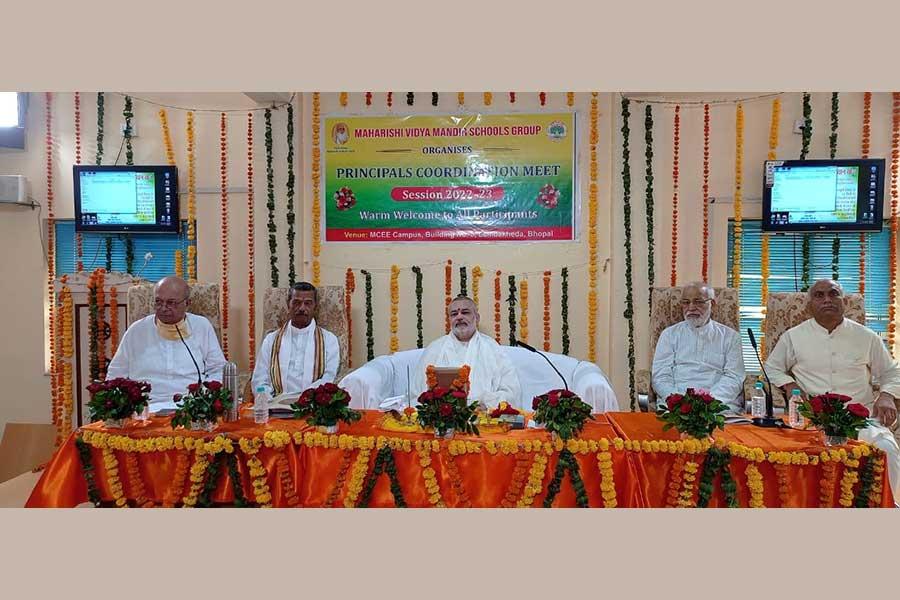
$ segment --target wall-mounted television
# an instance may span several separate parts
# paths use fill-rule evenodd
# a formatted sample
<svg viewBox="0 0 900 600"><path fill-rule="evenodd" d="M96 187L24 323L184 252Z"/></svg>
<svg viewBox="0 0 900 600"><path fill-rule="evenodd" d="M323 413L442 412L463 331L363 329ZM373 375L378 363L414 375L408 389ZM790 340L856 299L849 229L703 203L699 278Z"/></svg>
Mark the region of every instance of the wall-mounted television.
<svg viewBox="0 0 900 600"><path fill-rule="evenodd" d="M179 213L177 167L173 166L99 166L77 165L73 167L74 183L75 230L81 232L106 232L179 233Z"/></svg>
<svg viewBox="0 0 900 600"><path fill-rule="evenodd" d="M829 160L774 160L765 162L762 208L762 230L771 232L846 231L881 231L883 224L883 204L885 165L885 159L833 159Z"/></svg>

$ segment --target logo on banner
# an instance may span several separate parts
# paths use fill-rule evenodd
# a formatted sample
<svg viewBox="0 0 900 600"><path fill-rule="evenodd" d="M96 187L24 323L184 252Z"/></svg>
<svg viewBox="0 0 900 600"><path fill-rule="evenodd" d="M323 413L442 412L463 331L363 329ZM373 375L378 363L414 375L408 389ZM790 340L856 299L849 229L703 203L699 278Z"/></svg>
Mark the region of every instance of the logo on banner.
<svg viewBox="0 0 900 600"><path fill-rule="evenodd" d="M547 134L550 139L555 140L560 140L566 137L567 132L567 128L565 124L559 121L554 121L549 124L547 130Z"/></svg>
<svg viewBox="0 0 900 600"><path fill-rule="evenodd" d="M334 125L332 129L332 138L335 144L340 146L346 144L349 140L349 128L346 123L340 122Z"/></svg>

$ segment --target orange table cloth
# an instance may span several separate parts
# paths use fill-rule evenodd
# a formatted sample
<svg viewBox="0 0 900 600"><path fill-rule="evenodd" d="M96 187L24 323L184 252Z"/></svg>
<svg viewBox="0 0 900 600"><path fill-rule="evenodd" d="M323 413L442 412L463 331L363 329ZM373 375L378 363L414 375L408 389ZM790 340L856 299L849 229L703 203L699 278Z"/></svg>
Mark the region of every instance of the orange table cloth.
<svg viewBox="0 0 900 600"><path fill-rule="evenodd" d="M88 488L76 441L86 433L89 440L104 439L100 447L88 446L96 490L105 505L119 496L128 504L181 505L192 489L191 475L201 482L208 473L198 461L196 450L171 448L172 439L211 440L221 436L232 440L242 494L252 506L256 504L255 485L264 479L271 493L271 506L325 507L355 505L365 494L352 486L353 473L371 479L379 445L388 445L396 467L396 482L407 507L459 507L542 506L561 455L562 443L552 446L550 436L545 430L517 430L436 440L432 434L389 431L380 426L382 414L364 410L361 422L342 426L338 435L321 435L303 421L274 419L262 426L245 417L238 422L221 424L213 433L172 430L169 417L153 417L149 422L108 430L98 422L73 433L53 456L25 506L30 507L70 507L88 501ZM683 446L676 431L663 432L660 420L647 413L606 413L587 423L579 438L568 445L577 462L590 507L665 507L673 469L680 455L702 466L705 455L653 450L648 446ZM824 463L788 466L778 469L767 460L754 462L762 478L762 499L764 506L839 506L842 480L848 467L835 462L829 499L822 500ZM817 432L770 430L744 425L732 425L714 435L721 443L732 442L768 453L795 452L818 458L824 448ZM235 499L234 484L223 452L211 457L219 467L209 499L213 505L231 505ZM747 467L752 461L732 455L729 469L736 483L739 506L750 506ZM394 507L396 502L387 472L376 478L367 507ZM569 473L565 473L552 507L577 507L576 494ZM885 468L874 481L880 493L871 495L873 506L894 506ZM248 457L237 442L257 439L259 464L254 477ZM717 477L709 506L725 506L724 495ZM146 444L140 450L121 450L123 440ZM360 461L360 445L372 448L367 461ZM161 440L168 442L168 449L151 446ZM267 444L280 435L283 443ZM696 483L691 496L696 502Z"/></svg>

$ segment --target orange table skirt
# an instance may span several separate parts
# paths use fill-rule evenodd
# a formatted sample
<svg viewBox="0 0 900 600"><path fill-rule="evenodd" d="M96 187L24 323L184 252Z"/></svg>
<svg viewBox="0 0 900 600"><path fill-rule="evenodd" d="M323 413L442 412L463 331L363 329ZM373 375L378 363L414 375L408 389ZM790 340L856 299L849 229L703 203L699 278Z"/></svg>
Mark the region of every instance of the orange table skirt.
<svg viewBox="0 0 900 600"><path fill-rule="evenodd" d="M400 433L380 428L381 413L366 410L362 420L333 435L320 434L301 420L272 420L262 427L245 418L235 423L223 423L212 433L171 430L170 418L156 418L120 429L105 429L98 422L73 433L54 456L28 500L26 507L71 507L89 500L88 485L76 441L85 439L97 499L103 503L151 506L192 504L200 487L208 486L210 505L233 505L236 487L227 467L234 460L240 481L238 491L252 505L331 507L360 504L373 477L380 446L386 446L395 466L395 489L387 471L376 478L365 506L395 507L395 491L409 507L460 507L543 506L564 448L544 430L519 430L437 440L429 433ZM661 421L647 413L607 413L586 424L580 438L567 444L576 461L589 506L662 507L672 502L671 488L676 486L684 505L696 504L699 480L707 453L680 441L676 431L663 432ZM874 466L874 484L865 499L868 506L894 506L883 462L880 470L875 454L853 463L853 445L844 447L844 460L828 460L818 432L763 429L747 425L732 425L714 435L717 446L733 450L728 468L736 485L739 506L796 507L839 506L843 489L846 502L860 494L860 477L870 460ZM578 503L570 472L564 473L552 507L575 507ZM231 439L230 452L221 446L197 453L195 440ZM719 475L714 480L709 506L727 505ZM259 451L241 449L240 441L256 441ZM691 463L698 469L693 482L683 476ZM215 463L216 477L212 481L207 463ZM792 459L803 464L775 465ZM756 458L738 455L756 450Z"/></svg>

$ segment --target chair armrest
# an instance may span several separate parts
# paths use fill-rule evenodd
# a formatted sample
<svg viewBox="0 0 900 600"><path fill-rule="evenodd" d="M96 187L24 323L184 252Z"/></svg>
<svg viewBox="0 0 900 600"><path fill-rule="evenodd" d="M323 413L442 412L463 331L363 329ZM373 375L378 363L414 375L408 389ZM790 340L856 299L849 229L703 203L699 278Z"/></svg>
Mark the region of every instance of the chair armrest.
<svg viewBox="0 0 900 600"><path fill-rule="evenodd" d="M582 362L576 368L573 374L572 389L583 401L592 406L592 413L618 412L620 408L614 392L606 378L598 367L592 363Z"/></svg>

